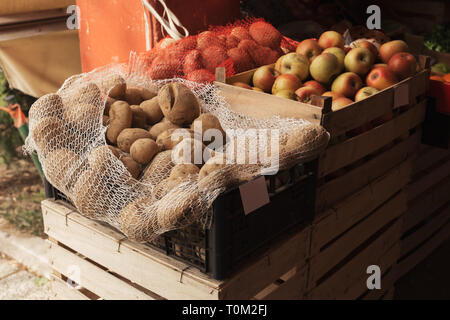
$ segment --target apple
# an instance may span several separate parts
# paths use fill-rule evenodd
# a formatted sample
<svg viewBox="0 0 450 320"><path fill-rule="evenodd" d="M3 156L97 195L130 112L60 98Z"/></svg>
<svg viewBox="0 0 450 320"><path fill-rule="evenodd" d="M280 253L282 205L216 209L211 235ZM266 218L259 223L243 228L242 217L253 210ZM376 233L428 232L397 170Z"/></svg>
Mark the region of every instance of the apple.
<svg viewBox="0 0 450 320"><path fill-rule="evenodd" d="M302 86L302 83L298 77L292 74L282 74L275 79L272 89L272 93L274 94L278 91L283 90L287 90L293 92L295 92L298 88Z"/></svg>
<svg viewBox="0 0 450 320"><path fill-rule="evenodd" d="M372 43L370 41L364 40L356 43L356 48L365 48L369 50L372 54L375 62L378 56L378 50L376 46Z"/></svg>
<svg viewBox="0 0 450 320"><path fill-rule="evenodd" d="M376 93L380 91L379 90L375 88L367 86L358 90L358 91L355 96L355 102L360 101L367 98Z"/></svg>
<svg viewBox="0 0 450 320"><path fill-rule="evenodd" d="M344 96L340 94L332 91L329 91L322 93L321 96L327 96L332 97L332 100L334 100L338 98L342 97Z"/></svg>
<svg viewBox="0 0 450 320"><path fill-rule="evenodd" d="M339 97L335 99L333 99L332 104L332 111L336 111L342 109L348 105L353 103L353 101L352 100L345 97Z"/></svg>
<svg viewBox="0 0 450 320"><path fill-rule="evenodd" d="M300 55L295 52L292 52L282 57L281 61L276 63L275 70L282 74L292 74L296 76L301 80L303 80L307 78L309 74L309 60L304 56Z"/></svg>
<svg viewBox="0 0 450 320"><path fill-rule="evenodd" d="M306 39L299 43L298 47L297 45L296 53L304 56L308 58L310 62L322 52L322 48L318 44L317 40L313 39Z"/></svg>
<svg viewBox="0 0 450 320"><path fill-rule="evenodd" d="M417 67L417 62L414 56L409 53L405 52L401 52L393 55L390 59L388 63L388 68L396 74L400 80L402 80L415 74Z"/></svg>
<svg viewBox="0 0 450 320"><path fill-rule="evenodd" d="M381 67L377 67L372 69L366 78L366 82L368 86L375 88L379 90L382 90L393 85L398 82L398 78L397 77L389 68Z"/></svg>
<svg viewBox="0 0 450 320"><path fill-rule="evenodd" d="M270 92L275 81L275 80L279 74L273 67L269 66L266 65L258 68L253 75L253 85L258 88L259 88L266 92Z"/></svg>
<svg viewBox="0 0 450 320"><path fill-rule="evenodd" d="M374 62L374 58L372 54L369 49L363 48L353 48L345 57L344 63L347 71L353 72L361 76L363 76L369 72L372 67Z"/></svg>
<svg viewBox="0 0 450 320"><path fill-rule="evenodd" d="M331 47L326 49L322 52L326 53L330 53L334 55L335 55L338 60L340 68L340 72L342 72L343 71L345 66L344 63L346 53L345 52L343 49L336 47Z"/></svg>
<svg viewBox="0 0 450 320"><path fill-rule="evenodd" d="M275 93L274 92L274 96L276 96L293 100L296 100L296 96L294 92L289 90L280 90Z"/></svg>
<svg viewBox="0 0 450 320"><path fill-rule="evenodd" d="M282 61L285 56L286 55L282 55L282 56L278 58L274 66L275 70L279 72L280 72L280 71L282 67Z"/></svg>
<svg viewBox="0 0 450 320"><path fill-rule="evenodd" d="M380 47L379 52L380 57L384 63L388 63L391 57L395 54L401 52L408 52L409 50L408 46L404 41L400 40L393 40L395 41L391 41L384 44Z"/></svg>
<svg viewBox="0 0 450 320"><path fill-rule="evenodd" d="M323 33L322 33L320 37L319 38L318 43L321 48L324 49L331 47L339 47L343 49L344 47L344 40L343 36L339 33L335 31L327 31Z"/></svg>
<svg viewBox="0 0 450 320"><path fill-rule="evenodd" d="M247 89L252 90L252 87L249 85L245 83L241 82L235 82L231 84L234 86L235 86Z"/></svg>
<svg viewBox="0 0 450 320"><path fill-rule="evenodd" d="M298 89L295 92L298 101L306 103L310 103L311 101L311 97L320 95L320 93L313 87L302 87Z"/></svg>
<svg viewBox="0 0 450 320"><path fill-rule="evenodd" d="M379 64L375 64L374 63L373 68L379 67L383 67L387 68L389 66L387 64L383 63L377 63Z"/></svg>
<svg viewBox="0 0 450 320"><path fill-rule="evenodd" d="M265 93L263 92L265 91L257 87L252 87L253 92L254 91L261 92Z"/></svg>
<svg viewBox="0 0 450 320"><path fill-rule="evenodd" d="M324 93L326 90L324 86L317 81L313 80L311 80L304 83L304 87L311 87L315 88L318 92L320 94Z"/></svg>
<svg viewBox="0 0 450 320"><path fill-rule="evenodd" d="M341 72L338 60L334 54L328 53L323 53L315 58L312 62L310 68L310 72L313 79L321 83L325 84L331 82L333 78L337 76Z"/></svg>
<svg viewBox="0 0 450 320"><path fill-rule="evenodd" d="M348 98L353 98L358 90L362 88L363 83L360 77L355 73L351 72L347 72L338 76L333 82L331 87L331 91L338 93Z"/></svg>

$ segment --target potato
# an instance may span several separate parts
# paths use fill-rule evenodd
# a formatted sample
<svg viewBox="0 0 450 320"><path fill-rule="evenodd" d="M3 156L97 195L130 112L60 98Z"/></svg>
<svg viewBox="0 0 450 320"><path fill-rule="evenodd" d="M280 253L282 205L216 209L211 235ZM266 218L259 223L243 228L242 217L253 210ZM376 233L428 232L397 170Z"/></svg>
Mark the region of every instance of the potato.
<svg viewBox="0 0 450 320"><path fill-rule="evenodd" d="M202 167L199 172L199 176L198 179L200 180L204 178L213 172L217 171L225 167L226 165L226 159L224 154L218 154L208 159L208 160Z"/></svg>
<svg viewBox="0 0 450 320"><path fill-rule="evenodd" d="M67 149L56 149L48 154L43 162L47 179L51 182L53 186L62 191L70 191L73 187L76 182L78 177L83 170L83 165L79 163L81 158L73 152Z"/></svg>
<svg viewBox="0 0 450 320"><path fill-rule="evenodd" d="M169 129L161 133L158 137L156 141L160 148L164 150L169 150L173 148L174 147L185 138L193 138L194 132L191 130L183 128L178 128L176 129Z"/></svg>
<svg viewBox="0 0 450 320"><path fill-rule="evenodd" d="M84 215L93 218L100 214L102 214L101 209L101 203L100 201L103 197L108 191L102 186L104 185L102 180L94 171L90 170L86 170L81 174L76 183L73 189L72 198L73 202L79 211Z"/></svg>
<svg viewBox="0 0 450 320"><path fill-rule="evenodd" d="M132 112L127 102L121 101L116 101L111 107L109 114L110 118L110 124L106 132L106 134L108 141L114 144L117 142L117 138L122 131L127 128L130 128L132 123Z"/></svg>
<svg viewBox="0 0 450 320"><path fill-rule="evenodd" d="M148 237L153 233L157 232L159 228L156 221L152 221L151 219L146 219L145 213L148 209L154 202L153 198L147 197L141 197L129 203L122 211L120 215L120 224L122 231L126 234L128 238L135 241L142 242L148 241Z"/></svg>
<svg viewBox="0 0 450 320"><path fill-rule="evenodd" d="M138 87L127 87L125 93L125 101L126 101L131 105L138 105L143 101L142 94L142 89Z"/></svg>
<svg viewBox="0 0 450 320"><path fill-rule="evenodd" d="M200 115L200 105L197 99L190 89L178 82L173 82L163 86L158 93L158 102L165 117L171 122L180 126L192 123L192 121Z"/></svg>
<svg viewBox="0 0 450 320"><path fill-rule="evenodd" d="M142 97L143 101L150 100L158 95L157 94L157 93L149 89L145 88L141 88L141 99Z"/></svg>
<svg viewBox="0 0 450 320"><path fill-rule="evenodd" d="M153 125L159 122L163 118L163 114L159 105L158 98L159 97L155 97L151 99L144 101L140 104L141 109L143 110L146 115L148 124Z"/></svg>
<svg viewBox="0 0 450 320"><path fill-rule="evenodd" d="M107 97L105 102L104 115L109 115L109 111L112 104L117 101L117 100L110 97Z"/></svg>
<svg viewBox="0 0 450 320"><path fill-rule="evenodd" d="M175 164L179 164L184 163L194 164L200 167L203 165L204 161L203 159L204 157L203 150L204 152L205 147L201 141L196 139L189 138L184 139L173 148L172 153L172 160Z"/></svg>
<svg viewBox="0 0 450 320"><path fill-rule="evenodd" d="M166 150L168 151L163 151L156 154L149 165L144 169L141 180L144 183L149 183L153 185L157 184L166 177L170 175L169 174L174 165L171 160L171 150Z"/></svg>
<svg viewBox="0 0 450 320"><path fill-rule="evenodd" d="M126 84L125 80L119 75L115 74L113 74L105 77L102 81L100 85L100 86L104 91L108 93L108 96L114 99L118 100L122 100L125 98Z"/></svg>
<svg viewBox="0 0 450 320"><path fill-rule="evenodd" d="M64 113L64 120L70 125L83 130L86 126L92 127L96 127L97 122L102 113L99 108L91 104L77 104L79 105L74 105L66 109Z"/></svg>
<svg viewBox="0 0 450 320"><path fill-rule="evenodd" d="M63 121L56 117L45 117L33 123L31 129L32 138L36 146L43 155L54 149L59 145L64 144L61 140L65 130L65 126Z"/></svg>
<svg viewBox="0 0 450 320"><path fill-rule="evenodd" d="M190 175L198 174L199 173L199 169L196 165L188 163L181 163L183 164L178 164L173 167L170 174L169 178L171 179L184 178Z"/></svg>
<svg viewBox="0 0 450 320"><path fill-rule="evenodd" d="M90 168L94 171L98 173L102 173L107 170L111 167L115 165L116 161L120 155L114 147L103 145L92 150L88 157L88 161Z"/></svg>
<svg viewBox="0 0 450 320"><path fill-rule="evenodd" d="M74 106L78 104L83 104L100 105L103 101L102 95L100 89L96 84L91 82L92 83L87 83L75 89L74 91L70 92L70 96L68 100L69 105ZM66 107L68 106L66 103Z"/></svg>
<svg viewBox="0 0 450 320"><path fill-rule="evenodd" d="M130 173L133 178L136 179L139 175L141 170L141 166L134 160L131 157L127 156L125 157L123 157L120 159L124 165Z"/></svg>
<svg viewBox="0 0 450 320"><path fill-rule="evenodd" d="M213 136L209 137L205 137L205 132L210 129L216 129L222 136L222 144L226 139L225 132L222 127L218 118L210 113L202 113L199 117L195 119L191 125L191 130L195 130L196 127L201 128L201 135L200 139L207 145L215 140L215 132L209 132L207 133Z"/></svg>
<svg viewBox="0 0 450 320"><path fill-rule="evenodd" d="M35 102L30 109L29 114L29 118L35 121L46 116L52 116L60 118L62 117L64 110L63 102L61 97L57 94L47 94L42 97Z"/></svg>
<svg viewBox="0 0 450 320"><path fill-rule="evenodd" d="M155 141L151 139L147 138L141 138L143 139L138 139L131 145L130 150L130 154L133 159L137 162L144 165L150 162L153 157L159 152L159 148Z"/></svg>
<svg viewBox="0 0 450 320"><path fill-rule="evenodd" d="M109 116L103 115L102 121L102 125L104 126L108 126L109 122Z"/></svg>
<svg viewBox="0 0 450 320"><path fill-rule="evenodd" d="M152 196L155 200L159 200L163 198L166 194L176 187L181 183L182 183L182 179L175 179L168 178L164 179L156 185L153 191Z"/></svg>
<svg viewBox="0 0 450 320"><path fill-rule="evenodd" d="M285 146L286 152L304 152L311 148L313 144L319 145L328 143L329 136L323 127L314 124L310 124L306 125L290 134L288 138Z"/></svg>
<svg viewBox="0 0 450 320"><path fill-rule="evenodd" d="M122 131L117 138L117 144L119 148L120 149L125 152L128 153L130 152L130 148L133 143L137 140L143 138L151 138L150 134L147 130L138 128L129 128L122 130Z"/></svg>
<svg viewBox="0 0 450 320"><path fill-rule="evenodd" d="M119 158L120 156L120 154L121 150L116 147L109 145L108 146L108 147L116 158Z"/></svg>
<svg viewBox="0 0 450 320"><path fill-rule="evenodd" d="M131 105L130 108L133 114L132 125L133 128L141 128L146 129L147 127L147 117L145 113L139 105Z"/></svg>
<svg viewBox="0 0 450 320"><path fill-rule="evenodd" d="M159 135L165 131L169 129L173 129L180 128L180 126L173 124L169 122L160 122L151 127L151 128L149 131L150 134L152 139L156 140Z"/></svg>

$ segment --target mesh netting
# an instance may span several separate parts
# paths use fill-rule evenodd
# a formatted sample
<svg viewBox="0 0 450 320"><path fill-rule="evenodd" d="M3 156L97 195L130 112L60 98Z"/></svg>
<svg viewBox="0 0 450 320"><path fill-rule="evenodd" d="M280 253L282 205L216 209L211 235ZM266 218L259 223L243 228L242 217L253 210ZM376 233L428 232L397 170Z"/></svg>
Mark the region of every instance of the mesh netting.
<svg viewBox="0 0 450 320"><path fill-rule="evenodd" d="M279 31L270 24L261 19L242 19L226 26L212 27L207 31L176 41L170 38L163 39L152 50L140 54L145 63L145 67L152 79L157 80L178 77L197 82L212 82L215 78L215 71L217 67L225 67L227 76L242 72L264 65L275 63L278 58L287 52L296 51L296 42L281 35Z"/></svg>
<svg viewBox="0 0 450 320"><path fill-rule="evenodd" d="M26 141L25 148L28 152L36 151L42 164L46 178L52 185L66 195L83 215L106 222L124 232L129 238L143 242L150 241L164 232L200 221L206 228L211 220L211 207L214 200L224 191L259 175L274 169L274 162L259 159L255 162L250 159L255 153L252 148L256 143L259 147L256 153L269 155L279 150L276 167L282 170L295 164L315 158L328 143L329 135L323 128L303 120L278 118L256 119L231 111L218 88L211 84L201 84L178 78L154 81L142 66L145 61L133 58L128 65L112 65L69 78L57 93L44 96L33 105L29 114L30 134ZM161 137L172 129L154 135L154 129L163 123L191 133L191 121L176 126L171 119L158 117L139 124L134 113L120 132L114 132L111 120L114 113L127 108L139 110L159 99L164 90L175 96L170 103L176 104L176 94L192 94L203 115L207 114L220 122L221 130L226 132L226 144L219 148L204 147L201 133L195 132L187 138L177 140L170 148ZM208 150L208 157L202 159L200 164L176 163L183 145L194 145L200 139L201 151ZM133 154L134 144L140 141L149 144L148 151L158 142L156 152L148 159L137 163L138 158ZM143 137L135 142L120 139L121 134L133 126L141 126L130 130ZM242 145L236 142L248 130L256 130L259 136L245 140ZM238 163L222 162L230 154L241 156L244 160ZM163 110L160 99L157 111Z"/></svg>

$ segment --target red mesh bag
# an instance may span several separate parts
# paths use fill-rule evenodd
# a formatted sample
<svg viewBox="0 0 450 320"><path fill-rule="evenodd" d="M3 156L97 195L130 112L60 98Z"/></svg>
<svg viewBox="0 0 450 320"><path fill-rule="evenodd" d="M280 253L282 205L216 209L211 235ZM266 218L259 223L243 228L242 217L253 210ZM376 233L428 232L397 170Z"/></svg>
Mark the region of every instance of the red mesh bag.
<svg viewBox="0 0 450 320"><path fill-rule="evenodd" d="M145 60L145 65L151 78L155 80L177 77L199 82L212 82L215 78L215 71L217 67L225 67L227 77L264 65L275 63L279 57L286 53L295 51L298 42L282 36L276 28L262 19L245 19L226 26L212 27L207 31L176 41L170 38L163 38L152 50L139 54L140 58Z"/></svg>

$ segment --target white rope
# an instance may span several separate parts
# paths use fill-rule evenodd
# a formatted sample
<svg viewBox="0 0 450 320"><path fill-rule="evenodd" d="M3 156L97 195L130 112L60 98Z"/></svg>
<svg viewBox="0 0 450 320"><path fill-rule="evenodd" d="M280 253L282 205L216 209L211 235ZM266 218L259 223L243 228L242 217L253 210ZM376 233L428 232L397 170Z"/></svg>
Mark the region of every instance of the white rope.
<svg viewBox="0 0 450 320"><path fill-rule="evenodd" d="M176 40L189 36L189 32L182 24L176 16L167 6L164 0L158 0L164 9L162 17L147 0L142 0L143 5L157 20L161 25L163 36L165 32L172 38ZM145 25L146 37L146 49L150 51L150 24L146 12L144 12ZM177 28L182 28L184 35L179 32Z"/></svg>

